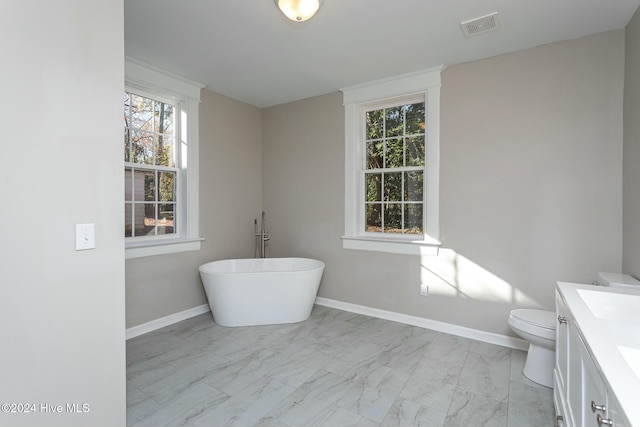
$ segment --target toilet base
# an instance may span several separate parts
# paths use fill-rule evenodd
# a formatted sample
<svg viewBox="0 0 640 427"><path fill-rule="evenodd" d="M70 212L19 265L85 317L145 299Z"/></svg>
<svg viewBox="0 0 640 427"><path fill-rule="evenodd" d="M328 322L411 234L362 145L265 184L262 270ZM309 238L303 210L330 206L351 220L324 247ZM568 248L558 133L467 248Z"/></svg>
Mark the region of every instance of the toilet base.
<svg viewBox="0 0 640 427"><path fill-rule="evenodd" d="M523 369L523 373L527 378L536 383L549 388L553 388L553 373L555 362L555 351L530 343L524 368Z"/></svg>

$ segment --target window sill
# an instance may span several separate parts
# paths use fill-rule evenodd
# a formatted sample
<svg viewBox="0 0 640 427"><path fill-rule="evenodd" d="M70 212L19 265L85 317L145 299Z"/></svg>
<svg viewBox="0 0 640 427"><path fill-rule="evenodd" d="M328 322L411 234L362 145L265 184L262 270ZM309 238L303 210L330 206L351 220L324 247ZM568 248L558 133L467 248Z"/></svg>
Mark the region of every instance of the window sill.
<svg viewBox="0 0 640 427"><path fill-rule="evenodd" d="M150 240L142 242L130 242L125 245L125 259L129 259L145 257L166 254L200 250L201 243L205 238L193 238L191 239L155 240Z"/></svg>
<svg viewBox="0 0 640 427"><path fill-rule="evenodd" d="M361 236L342 236L343 245L343 249L361 250L383 252L424 256L437 256L442 243L432 238L427 237L423 240L415 240L397 239L377 237Z"/></svg>

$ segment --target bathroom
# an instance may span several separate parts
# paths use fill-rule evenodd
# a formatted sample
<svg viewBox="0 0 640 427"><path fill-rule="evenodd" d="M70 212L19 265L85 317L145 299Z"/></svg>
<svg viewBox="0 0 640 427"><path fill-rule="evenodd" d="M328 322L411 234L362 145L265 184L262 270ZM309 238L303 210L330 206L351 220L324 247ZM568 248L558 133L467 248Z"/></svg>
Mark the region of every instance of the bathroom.
<svg viewBox="0 0 640 427"><path fill-rule="evenodd" d="M202 251L155 260L135 259L127 260L128 327L134 326L201 305L208 308L196 267L212 259L241 258L254 253L253 222L265 209L270 237L267 247L269 257L301 256L321 259L326 265L319 296L330 302L343 302L436 321L477 331L476 338L511 345L512 333L506 321L512 309L522 307L554 309L554 287L557 280L592 283L598 271L621 271L623 259L623 236L634 231L622 232L622 128L625 49L625 31L614 31L449 67L442 72L441 115L440 226L443 245L437 258L343 249L344 219L344 116L342 93L337 92L260 110L204 89L201 114L213 119L202 127L201 140L233 141L233 147L201 145L200 154L210 166L200 171L207 187L201 190L202 217L217 218L229 227L219 227L217 222L201 222ZM173 308L147 304L145 298L151 291L158 300L165 291ZM625 258L624 272L635 273L632 251ZM221 248L215 242L231 240L235 246ZM233 210L219 205L218 200L231 200ZM148 278L150 267L165 279ZM420 285L428 284L428 296L420 296ZM242 169L231 184L226 176ZM591 81L592 91L583 91L585 81ZM256 129L249 128L245 123L256 123ZM609 208L598 209L600 202Z"/></svg>
<svg viewBox="0 0 640 427"><path fill-rule="evenodd" d="M120 201L122 189L108 187L98 196L90 191L121 169L119 154L105 149L110 138L100 137L89 146L111 159L97 177L75 149L46 154L87 177L84 181L71 172L59 176L68 187L70 204L49 210L35 228L31 217L3 212L3 223L17 224L7 230L2 249L33 254L39 265L32 284L42 295L42 301L23 287L10 288L1 312L11 317L15 339L32 336L22 351L3 355L4 366L12 365L28 389L40 386L39 399L55 397L60 379L41 375L48 367L72 379L77 392L67 391L61 400L89 398L96 402L105 397L87 380L102 362L124 358L124 330L207 305L197 266L212 259L249 257L253 252L253 220L265 209L269 222L268 256L302 256L324 260L326 267L319 297L427 319L509 338L513 337L506 322L510 310L524 305L553 309L553 292L556 280L590 283L598 271L624 272L640 277L640 227L637 223L639 173L632 168L639 163L637 78L639 19L637 13L626 28L447 67L442 73L440 196L440 238L443 244L438 257L344 250L344 113L341 93L335 92L261 109L206 89L202 90L200 134L200 218L201 250L123 260L122 241L97 228L97 251L67 254L60 249L71 245L72 224L93 221L120 230L120 204L108 216L100 212L106 200ZM107 374L120 380L103 379L114 415L95 404L95 426L104 418L119 426L124 418L124 360L117 367L104 363ZM24 203L31 212L41 211L38 204L20 196L37 182L25 175L21 184L9 178L0 180L11 202ZM4 268L1 283L29 283L21 276L34 266L21 258ZM108 97L111 89L121 99L119 82L105 85L82 81L82 88ZM102 30L122 43L123 24L113 18ZM107 58L115 71L123 66L122 52L111 46ZM11 75L24 90L39 77L35 71L25 76ZM24 165L10 163L5 170L7 176L23 174ZM61 342L53 344L45 331L38 332L45 323ZM37 48L35 42L25 46L45 55L49 43ZM53 190L42 195L47 203L56 204ZM78 45L68 55L89 55ZM45 171L53 170L44 160L33 160ZM108 136L121 138L120 124ZM428 296L420 296L421 284L428 285ZM29 353L29 370L19 363ZM86 287L86 276L101 286ZM95 306L95 299L116 302ZM66 129L56 128L56 135L66 135ZM43 141L34 145L48 151ZM22 130L30 125L25 115ZM47 125L64 121L55 117ZM50 34L40 33L45 43ZM94 72L90 65L80 70ZM49 277L39 270L50 269Z"/></svg>
<svg viewBox="0 0 640 427"><path fill-rule="evenodd" d="M631 222L623 234L622 145L624 31L619 30L449 67L442 72L440 195L440 235L443 245L437 258L341 249L344 228L344 116L340 91L261 110L206 89L202 91L201 113L200 140L217 142L200 144L200 187L201 235L205 238L200 251L126 260L127 328L207 303L198 274L198 266L210 260L254 256L253 222L265 210L269 228L268 257L297 256L321 259L327 265L320 291L320 297L421 317L501 335L511 335L506 320L511 309L521 306L552 308L554 282L561 280L590 283L598 271L634 272L633 252L623 252L623 237L635 232ZM429 296L420 296L420 284L429 285ZM583 90L586 81L592 82L590 91Z"/></svg>

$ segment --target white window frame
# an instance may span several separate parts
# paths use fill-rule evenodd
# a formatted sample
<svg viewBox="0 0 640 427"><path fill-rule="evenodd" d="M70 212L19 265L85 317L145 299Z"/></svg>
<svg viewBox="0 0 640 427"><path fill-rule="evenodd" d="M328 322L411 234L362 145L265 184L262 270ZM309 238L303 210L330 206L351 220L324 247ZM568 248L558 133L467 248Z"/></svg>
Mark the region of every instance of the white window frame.
<svg viewBox="0 0 640 427"><path fill-rule="evenodd" d="M435 67L430 69L341 89L345 111L345 234L342 238L343 248L417 255L436 255L441 244L439 240L439 125L441 72L445 67ZM365 143L364 112L374 106L396 103L404 97L410 99L420 93L424 94L426 109L426 149L424 189L425 200L424 215L424 234L419 236L365 232L365 202L364 170L365 166Z"/></svg>
<svg viewBox="0 0 640 427"><path fill-rule="evenodd" d="M181 151L177 157L179 170L177 180L177 202L176 212L177 222L176 227L177 233L160 236L125 238L125 259L196 250L200 249L202 239L199 234L199 184L198 180L199 128L199 114L200 92L204 86L166 73L127 58L125 62L125 90L150 98L172 103L177 108L175 113L179 118L176 128L176 149Z"/></svg>

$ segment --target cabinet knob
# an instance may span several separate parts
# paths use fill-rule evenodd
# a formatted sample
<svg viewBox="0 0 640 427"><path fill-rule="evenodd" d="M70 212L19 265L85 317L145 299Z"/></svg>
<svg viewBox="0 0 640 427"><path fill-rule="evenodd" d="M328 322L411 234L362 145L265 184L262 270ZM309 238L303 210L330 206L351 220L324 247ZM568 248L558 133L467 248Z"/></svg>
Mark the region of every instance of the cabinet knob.
<svg viewBox="0 0 640 427"><path fill-rule="evenodd" d="M597 405L592 399L591 404L591 409L594 414L596 411L600 411L604 414L606 410L606 406L604 405Z"/></svg>
<svg viewBox="0 0 640 427"><path fill-rule="evenodd" d="M567 324L567 318L563 316L558 316L558 320L559 324Z"/></svg>
<svg viewBox="0 0 640 427"><path fill-rule="evenodd" d="M607 426L613 426L613 421L609 419L603 419L599 413L596 418L598 426L600 426L600 427L604 425Z"/></svg>

